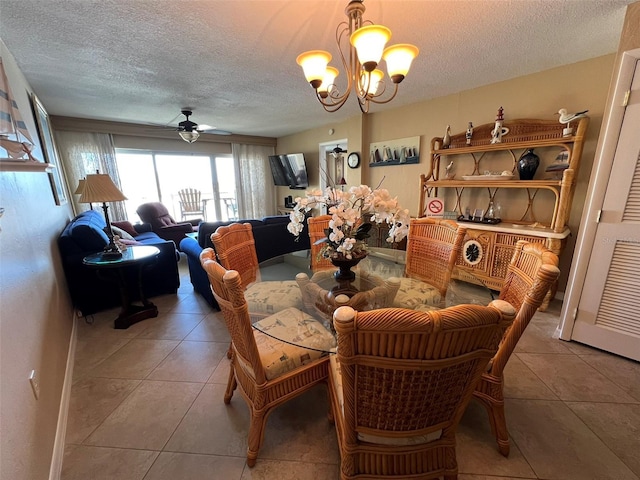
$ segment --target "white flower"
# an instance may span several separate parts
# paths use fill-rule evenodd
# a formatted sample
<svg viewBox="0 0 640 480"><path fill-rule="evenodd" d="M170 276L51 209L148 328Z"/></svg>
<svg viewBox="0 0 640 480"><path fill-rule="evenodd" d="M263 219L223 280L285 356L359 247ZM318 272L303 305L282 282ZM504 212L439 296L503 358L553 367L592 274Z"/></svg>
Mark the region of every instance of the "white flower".
<svg viewBox="0 0 640 480"><path fill-rule="evenodd" d="M303 197L295 198L296 204L290 215L290 222L287 227L289 232L297 236L302 232L305 219L305 213L319 206L326 206L331 218L329 225L330 232L323 250L324 256L334 252L342 254L349 259L366 251L365 239L367 230L358 229L368 222L387 223L390 227L387 242L398 242L407 236L410 217L408 211L400 207L396 197L392 197L386 189L379 189L373 190L367 185L353 186L346 192L339 189L329 187L323 192L317 189L310 191Z"/></svg>

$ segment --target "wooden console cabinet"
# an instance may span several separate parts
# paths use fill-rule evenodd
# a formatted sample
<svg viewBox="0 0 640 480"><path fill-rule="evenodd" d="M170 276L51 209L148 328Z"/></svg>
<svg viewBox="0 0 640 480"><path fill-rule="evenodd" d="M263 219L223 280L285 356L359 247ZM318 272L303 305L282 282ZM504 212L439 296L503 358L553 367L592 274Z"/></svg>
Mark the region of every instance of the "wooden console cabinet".
<svg viewBox="0 0 640 480"><path fill-rule="evenodd" d="M460 218L469 207L472 215L475 210L486 211L492 203L500 203L503 208L501 222L496 224L464 222L468 229L465 247L457 262L463 279L466 271L481 279L491 288L500 290L516 242L521 239L543 244L560 256L570 232L567 226L584 140L589 119L585 116L572 123L573 135L563 136L564 125L555 120L523 119L503 122L503 127L509 129L500 143L491 143L494 122L474 128L471 145L467 145L464 132L452 136L449 148L443 148L443 138L432 138L429 172L421 175L419 216L426 216L429 198L437 197L443 200L447 211L455 211ZM533 149L540 158L540 164L533 180L519 180L517 168L518 159L529 149ZM546 168L563 152L567 154L567 168L562 171L546 172ZM445 169L452 162L447 179ZM537 204L545 207L536 209Z"/></svg>

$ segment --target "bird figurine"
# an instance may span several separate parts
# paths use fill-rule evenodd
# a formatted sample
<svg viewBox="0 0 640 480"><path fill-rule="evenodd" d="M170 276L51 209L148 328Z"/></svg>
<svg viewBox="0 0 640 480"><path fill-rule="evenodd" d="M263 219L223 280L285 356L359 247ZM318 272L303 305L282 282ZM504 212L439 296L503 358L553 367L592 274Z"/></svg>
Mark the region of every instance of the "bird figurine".
<svg viewBox="0 0 640 480"><path fill-rule="evenodd" d="M584 117L588 110L583 111L574 113L567 113L567 110L565 108L561 108L558 112L559 118L559 122L563 124L568 124L572 121Z"/></svg>
<svg viewBox="0 0 640 480"><path fill-rule="evenodd" d="M445 149L450 147L451 141L451 134L450 125L447 125L445 134L442 141L442 148Z"/></svg>
<svg viewBox="0 0 640 480"><path fill-rule="evenodd" d="M583 111L574 113L567 113L567 110L565 108L561 108L558 112L559 118L559 123L566 124L566 128L563 129L563 137L571 136L573 134L573 130L570 125L570 122L578 119L584 117L588 110Z"/></svg>

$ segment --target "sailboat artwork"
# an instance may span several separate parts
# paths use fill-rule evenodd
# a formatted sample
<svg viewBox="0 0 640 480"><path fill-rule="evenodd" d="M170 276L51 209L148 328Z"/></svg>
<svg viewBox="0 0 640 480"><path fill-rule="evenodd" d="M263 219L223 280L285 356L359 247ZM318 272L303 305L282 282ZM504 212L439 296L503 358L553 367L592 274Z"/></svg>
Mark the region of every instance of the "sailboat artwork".
<svg viewBox="0 0 640 480"><path fill-rule="evenodd" d="M31 154L34 144L25 124L21 117L16 103L9 86L2 61L0 57L0 161L9 161L31 163L41 163L35 158Z"/></svg>

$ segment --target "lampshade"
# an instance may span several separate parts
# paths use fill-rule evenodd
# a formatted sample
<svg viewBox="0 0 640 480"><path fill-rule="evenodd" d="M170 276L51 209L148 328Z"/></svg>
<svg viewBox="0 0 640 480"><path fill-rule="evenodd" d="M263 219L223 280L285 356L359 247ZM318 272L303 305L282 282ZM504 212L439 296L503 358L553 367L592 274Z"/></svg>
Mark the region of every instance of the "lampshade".
<svg viewBox="0 0 640 480"><path fill-rule="evenodd" d="M198 139L200 135L198 131L194 130L190 131L180 131L179 134L183 140L189 143L193 143Z"/></svg>
<svg viewBox="0 0 640 480"><path fill-rule="evenodd" d="M83 191L85 182L85 179L80 179L77 187L74 192L74 194L76 194L81 195Z"/></svg>
<svg viewBox="0 0 640 480"><path fill-rule="evenodd" d="M368 25L358 29L351 35L350 42L357 52L358 59L365 70L369 72L373 70L381 60L385 45L391 36L391 31L386 27L379 25Z"/></svg>
<svg viewBox="0 0 640 480"><path fill-rule="evenodd" d="M327 65L322 82L322 83L318 89L318 93L322 98L326 98L328 96L329 88L334 84L335 78L339 75L339 71L335 68Z"/></svg>
<svg viewBox="0 0 640 480"><path fill-rule="evenodd" d="M384 75L382 71L378 69L374 69L370 74L366 74L361 77L361 86L362 90L367 92L368 95L373 96L377 93L378 88L383 79Z"/></svg>
<svg viewBox="0 0 640 480"><path fill-rule="evenodd" d="M91 174L86 176L83 189L79 201L81 203L86 203L109 202L126 200L127 199L121 191L115 185L109 175L105 174Z"/></svg>
<svg viewBox="0 0 640 480"><path fill-rule="evenodd" d="M409 44L397 44L386 48L383 53L383 57L387 65L387 73L394 83L399 83L404 79L410 68L412 62L419 52L418 48Z"/></svg>
<svg viewBox="0 0 640 480"><path fill-rule="evenodd" d="M315 88L318 88L322 83L325 76L328 62L331 61L332 57L330 53L320 50L313 50L302 53L298 56L296 62L303 68L303 72L307 81Z"/></svg>

